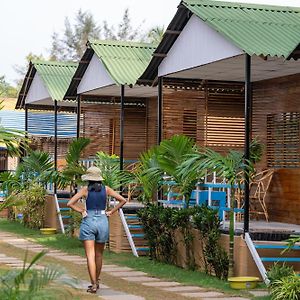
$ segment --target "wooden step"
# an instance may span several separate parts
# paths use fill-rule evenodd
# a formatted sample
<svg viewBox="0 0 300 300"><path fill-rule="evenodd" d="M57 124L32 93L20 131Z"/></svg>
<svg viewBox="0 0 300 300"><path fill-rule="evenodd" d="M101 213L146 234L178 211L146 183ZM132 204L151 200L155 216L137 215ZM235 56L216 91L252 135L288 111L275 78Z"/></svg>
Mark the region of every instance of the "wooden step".
<svg viewBox="0 0 300 300"><path fill-rule="evenodd" d="M135 234L131 234L133 238L144 238L145 236L145 234L143 233L137 233Z"/></svg>
<svg viewBox="0 0 300 300"><path fill-rule="evenodd" d="M148 247L136 247L136 250L139 251L150 251L150 248Z"/></svg>
<svg viewBox="0 0 300 300"><path fill-rule="evenodd" d="M285 245L266 244L254 244L256 249L287 249L289 248ZM295 250L300 250L300 246L296 245L297 246L294 246L288 249Z"/></svg>
<svg viewBox="0 0 300 300"><path fill-rule="evenodd" d="M261 261L264 262L300 262L300 257L261 257Z"/></svg>

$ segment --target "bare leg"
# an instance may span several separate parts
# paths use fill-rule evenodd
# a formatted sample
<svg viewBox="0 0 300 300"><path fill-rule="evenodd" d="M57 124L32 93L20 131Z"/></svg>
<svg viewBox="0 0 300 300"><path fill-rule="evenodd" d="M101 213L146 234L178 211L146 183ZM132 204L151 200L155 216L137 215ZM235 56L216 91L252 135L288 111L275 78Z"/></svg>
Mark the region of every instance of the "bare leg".
<svg viewBox="0 0 300 300"><path fill-rule="evenodd" d="M102 265L103 253L105 244L103 243L95 243L95 255L96 273L96 278L97 280L100 278L101 268L102 270Z"/></svg>
<svg viewBox="0 0 300 300"><path fill-rule="evenodd" d="M95 254L95 241L93 240L86 240L82 243L84 243L84 246L87 259L87 263L90 279L93 286L94 283L95 285L97 280L96 273Z"/></svg>

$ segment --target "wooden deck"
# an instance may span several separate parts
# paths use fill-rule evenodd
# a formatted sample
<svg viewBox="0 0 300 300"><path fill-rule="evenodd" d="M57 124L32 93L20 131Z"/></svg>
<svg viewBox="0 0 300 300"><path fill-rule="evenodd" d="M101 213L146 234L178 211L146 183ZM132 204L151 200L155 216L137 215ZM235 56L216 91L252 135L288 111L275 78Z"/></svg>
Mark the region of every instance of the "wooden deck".
<svg viewBox="0 0 300 300"><path fill-rule="evenodd" d="M260 232L274 234L296 234L300 235L300 225L286 223L276 222L256 221L252 220L254 221L250 221L249 229L250 233L258 233ZM237 234L243 232L243 222L236 222L235 225L235 230ZM229 226L229 222L227 220L225 223L225 231L228 230Z"/></svg>

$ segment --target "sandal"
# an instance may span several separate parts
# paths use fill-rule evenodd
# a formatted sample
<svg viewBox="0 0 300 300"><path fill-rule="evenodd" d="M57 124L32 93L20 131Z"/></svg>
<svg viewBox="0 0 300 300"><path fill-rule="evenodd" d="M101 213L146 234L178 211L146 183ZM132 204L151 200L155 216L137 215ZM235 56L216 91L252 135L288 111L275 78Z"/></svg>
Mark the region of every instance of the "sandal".
<svg viewBox="0 0 300 300"><path fill-rule="evenodd" d="M96 293L98 288L98 284L91 284L93 285L89 285L87 291L88 293L92 293L95 294Z"/></svg>
<svg viewBox="0 0 300 300"><path fill-rule="evenodd" d="M89 285L88 288L87 292L93 293L95 292L91 292L91 291L93 287L93 285ZM100 285L100 279L98 279L96 285L97 289L99 289Z"/></svg>

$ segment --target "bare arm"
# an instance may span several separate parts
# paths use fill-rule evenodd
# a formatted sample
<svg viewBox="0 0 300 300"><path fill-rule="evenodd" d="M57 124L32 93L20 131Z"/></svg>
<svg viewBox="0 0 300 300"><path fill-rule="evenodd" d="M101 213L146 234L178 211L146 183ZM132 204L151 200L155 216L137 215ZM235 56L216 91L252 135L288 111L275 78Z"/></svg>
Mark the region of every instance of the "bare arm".
<svg viewBox="0 0 300 300"><path fill-rule="evenodd" d="M111 210L106 213L108 217L114 213L126 203L126 199L118 193L109 187L106 187L106 191L107 195L112 197L119 201L118 205L117 205Z"/></svg>
<svg viewBox="0 0 300 300"><path fill-rule="evenodd" d="M68 201L67 206L71 208L73 210L78 212L82 214L83 213L85 212L85 209L81 208L77 206L76 207L76 203L83 197L86 197L87 195L87 189L88 188L84 187L77 193Z"/></svg>

